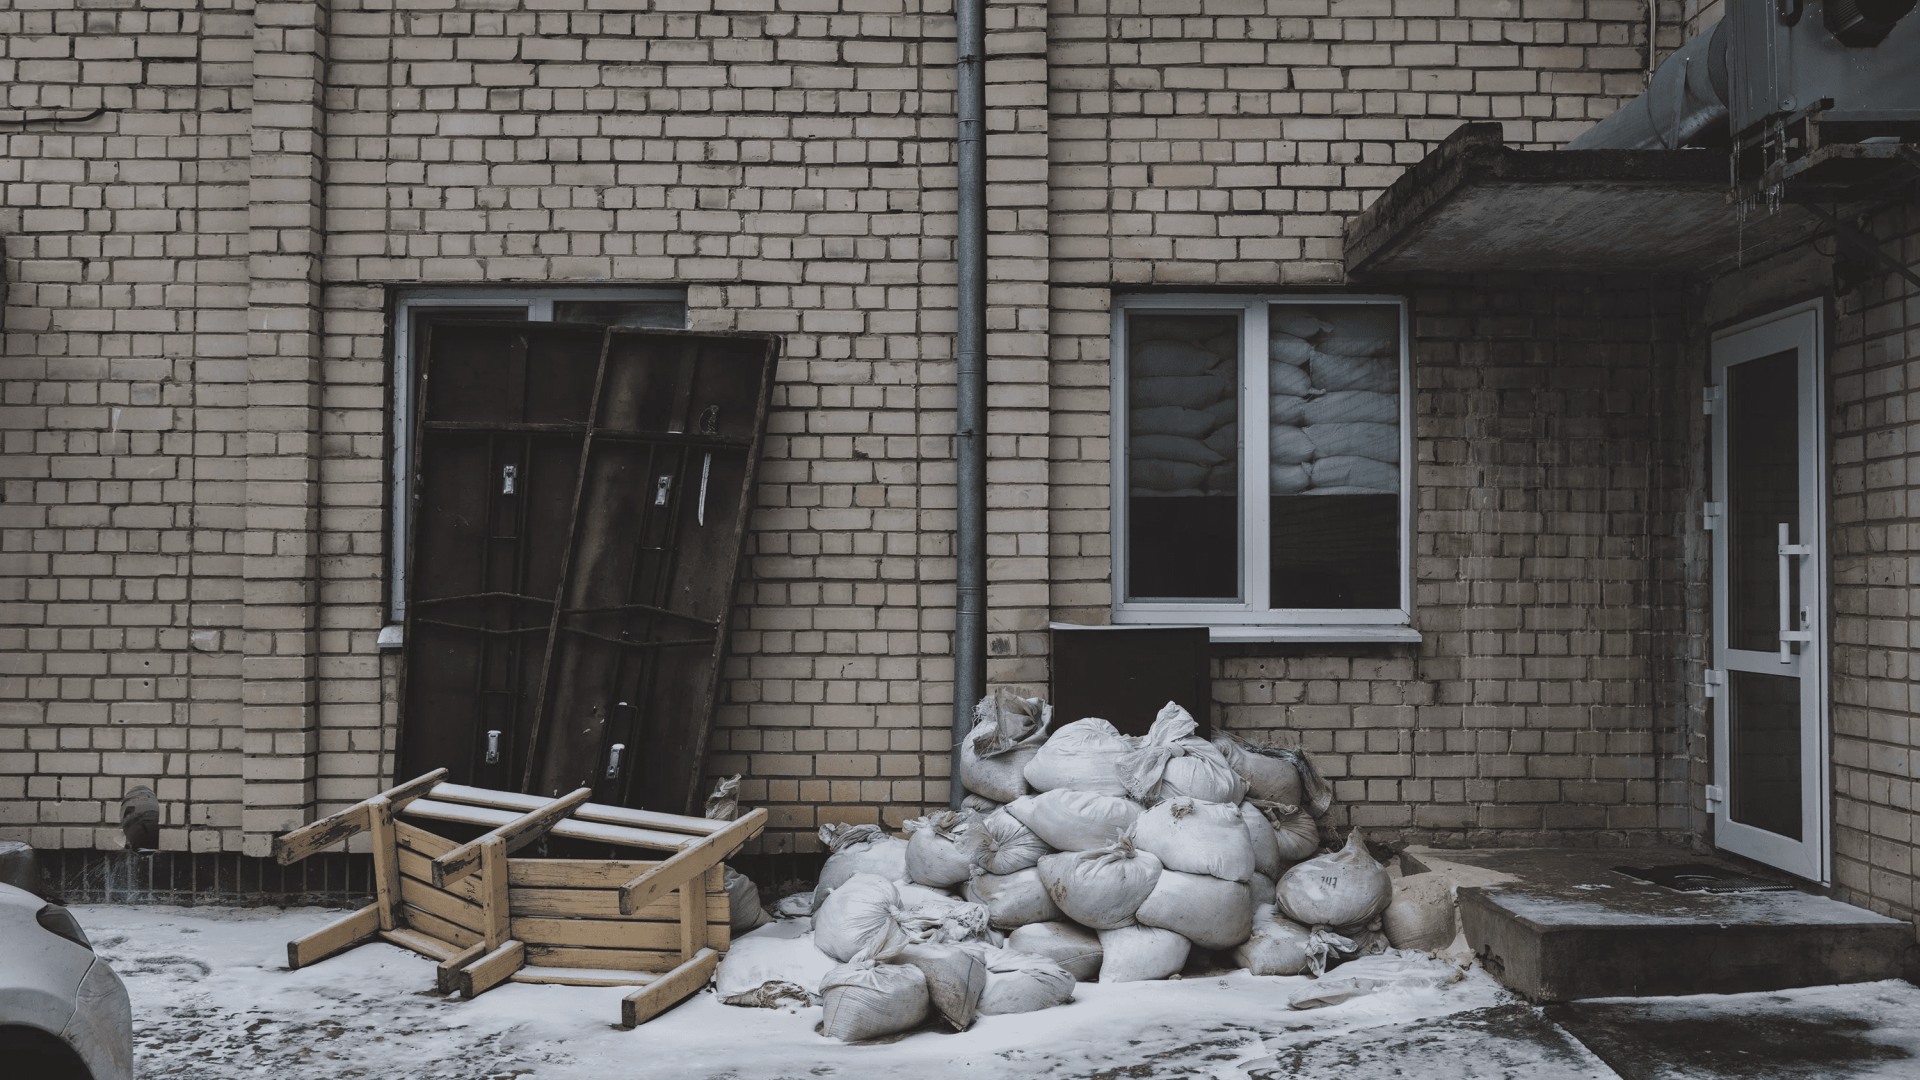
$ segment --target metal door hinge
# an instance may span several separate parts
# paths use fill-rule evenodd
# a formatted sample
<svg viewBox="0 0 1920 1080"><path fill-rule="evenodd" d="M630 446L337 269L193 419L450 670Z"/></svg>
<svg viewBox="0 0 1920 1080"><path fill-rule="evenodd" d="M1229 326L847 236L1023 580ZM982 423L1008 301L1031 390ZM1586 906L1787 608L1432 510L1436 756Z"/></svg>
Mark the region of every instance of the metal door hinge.
<svg viewBox="0 0 1920 1080"><path fill-rule="evenodd" d="M1706 502L1703 506L1703 513L1704 527L1709 530L1716 529L1720 520L1725 516L1725 504L1721 502Z"/></svg>
<svg viewBox="0 0 1920 1080"><path fill-rule="evenodd" d="M1717 785L1705 785L1705 793L1706 809L1711 813L1726 802L1725 789Z"/></svg>
<svg viewBox="0 0 1920 1080"><path fill-rule="evenodd" d="M509 464L504 466L502 470L502 495L511 495L515 493L517 472L517 466Z"/></svg>
<svg viewBox="0 0 1920 1080"><path fill-rule="evenodd" d="M1704 696L1709 699L1719 696L1718 689L1725 683L1725 671L1707 668L1704 672L1703 682Z"/></svg>
<svg viewBox="0 0 1920 1080"><path fill-rule="evenodd" d="M1708 386L1703 388L1702 406L1704 415L1714 415L1721 397L1721 388L1716 386Z"/></svg>
<svg viewBox="0 0 1920 1080"><path fill-rule="evenodd" d="M657 477L654 506L663 506L667 505L669 493L672 485L672 478L669 474Z"/></svg>
<svg viewBox="0 0 1920 1080"><path fill-rule="evenodd" d="M502 732L498 730L488 730L487 735L487 751L485 757L485 764L494 764L498 763L500 755L499 743Z"/></svg>
<svg viewBox="0 0 1920 1080"><path fill-rule="evenodd" d="M621 758L625 747L620 743L614 743L611 748L605 776L610 779L619 776Z"/></svg>

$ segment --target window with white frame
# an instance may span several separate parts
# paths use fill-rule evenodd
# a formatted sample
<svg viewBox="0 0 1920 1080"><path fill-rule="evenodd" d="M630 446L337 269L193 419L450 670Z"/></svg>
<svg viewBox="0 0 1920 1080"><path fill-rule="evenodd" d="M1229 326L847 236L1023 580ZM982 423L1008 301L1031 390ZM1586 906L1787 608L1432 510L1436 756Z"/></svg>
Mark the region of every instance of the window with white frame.
<svg viewBox="0 0 1920 1080"><path fill-rule="evenodd" d="M412 440L419 366L415 347L427 337L421 332L428 322L438 319L479 319L509 322L557 322L594 325L684 329L687 325L687 296L685 288L649 288L618 286L520 286L421 288L402 290L397 296L393 319L393 376L392 501L390 517L390 619L397 624L404 619L406 550L411 502Z"/></svg>
<svg viewBox="0 0 1920 1080"><path fill-rule="evenodd" d="M1221 640L1418 640L1411 628L1411 424L1405 305L1398 297L1359 295L1264 296L1146 295L1115 298L1113 317L1113 581L1116 623L1207 624Z"/></svg>

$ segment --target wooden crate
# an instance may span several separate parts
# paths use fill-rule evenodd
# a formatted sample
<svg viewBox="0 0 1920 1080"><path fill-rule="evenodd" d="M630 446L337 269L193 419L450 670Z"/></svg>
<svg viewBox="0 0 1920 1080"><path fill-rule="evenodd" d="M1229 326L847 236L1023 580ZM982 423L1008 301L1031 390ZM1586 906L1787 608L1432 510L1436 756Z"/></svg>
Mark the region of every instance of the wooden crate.
<svg viewBox="0 0 1920 1080"><path fill-rule="evenodd" d="M589 803L586 787L554 800L452 784L437 770L274 840L274 855L284 866L364 831L371 833L375 867L376 902L288 946L288 968L296 969L368 940L380 939L436 960L439 989L471 998L505 981L638 987L622 1001L622 1025L637 1026L704 986L731 940L722 862L765 828L764 809L730 823ZM673 853L661 860L520 858L511 853L546 835ZM437 820L490 829L466 844L449 840L426 827Z"/></svg>

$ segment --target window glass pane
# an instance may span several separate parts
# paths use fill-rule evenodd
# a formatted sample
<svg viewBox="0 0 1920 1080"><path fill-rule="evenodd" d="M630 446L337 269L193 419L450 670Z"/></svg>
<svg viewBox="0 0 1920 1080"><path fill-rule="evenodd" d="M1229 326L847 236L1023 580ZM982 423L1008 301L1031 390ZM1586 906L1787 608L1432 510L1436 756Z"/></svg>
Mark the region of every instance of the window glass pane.
<svg viewBox="0 0 1920 1080"><path fill-rule="evenodd" d="M1397 608L1401 603L1400 499L1400 307L1389 304L1274 304L1269 309L1269 377L1270 605L1275 608Z"/></svg>
<svg viewBox="0 0 1920 1080"><path fill-rule="evenodd" d="M1729 423L1727 449L1728 591L1729 644L1732 648L1773 652L1779 648L1779 527L1788 524L1788 543L1805 543L1799 534L1800 473L1798 448L1797 352L1787 351L1727 368ZM1797 619L1799 574L1789 574L1789 609Z"/></svg>
<svg viewBox="0 0 1920 1080"><path fill-rule="evenodd" d="M1130 599L1238 599L1240 591L1239 427L1239 314L1129 313L1126 324L1127 476L1128 497L1126 595Z"/></svg>
<svg viewBox="0 0 1920 1080"><path fill-rule="evenodd" d="M679 329L686 327L686 302L679 300L557 301L553 302L553 317L555 322L588 324L602 326L641 327Z"/></svg>
<svg viewBox="0 0 1920 1080"><path fill-rule="evenodd" d="M1801 682L1798 678L1733 670L1728 673L1730 689L1730 813L1732 820L1796 840L1801 839Z"/></svg>

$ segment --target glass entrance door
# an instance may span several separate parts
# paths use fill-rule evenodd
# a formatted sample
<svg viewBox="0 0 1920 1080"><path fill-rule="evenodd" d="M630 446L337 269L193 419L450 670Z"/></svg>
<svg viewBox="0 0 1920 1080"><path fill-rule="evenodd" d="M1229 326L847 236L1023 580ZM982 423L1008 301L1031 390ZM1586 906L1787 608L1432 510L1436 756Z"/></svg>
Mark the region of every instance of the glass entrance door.
<svg viewBox="0 0 1920 1080"><path fill-rule="evenodd" d="M1717 846L1811 880L1826 881L1828 861L1827 627L1820 307L1810 303L1722 333L1713 342L1712 498L1707 521L1713 530L1714 660L1708 683L1714 698L1714 785L1708 792Z"/></svg>

